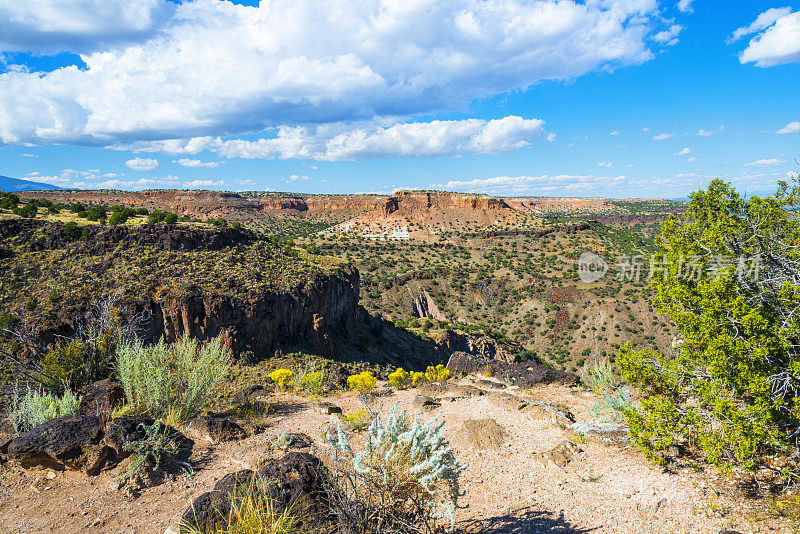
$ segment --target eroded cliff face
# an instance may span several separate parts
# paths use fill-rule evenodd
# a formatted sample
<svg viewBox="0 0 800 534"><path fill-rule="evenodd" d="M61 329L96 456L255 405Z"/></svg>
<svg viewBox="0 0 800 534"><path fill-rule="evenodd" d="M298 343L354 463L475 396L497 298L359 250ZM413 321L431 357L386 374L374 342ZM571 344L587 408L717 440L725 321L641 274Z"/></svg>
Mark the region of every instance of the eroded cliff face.
<svg viewBox="0 0 800 534"><path fill-rule="evenodd" d="M137 306L136 311L148 318L143 336L151 341L163 337L168 341L173 341L186 333L201 340L222 335L229 347L237 353L251 352L256 358L272 356L277 350L301 348L325 355L334 355L336 342L355 333L358 304L359 279L358 270L348 265L334 273L317 276L303 286L287 291L251 292L242 297L196 294L163 298L156 296Z"/></svg>
<svg viewBox="0 0 800 534"><path fill-rule="evenodd" d="M0 222L0 312L29 318L38 345L43 350L65 336L72 336L94 303L113 296L121 313L128 320L141 315L142 337L149 341L164 338L170 342L186 333L204 340L221 334L235 353L252 352L255 357L271 357L276 350L308 349L322 355L333 355L337 341L351 337L355 333L359 294L359 272L352 266L327 257L311 261L303 260L243 229L203 229L186 225L90 226L86 238L72 240L65 238L62 224L33 220L13 219Z"/></svg>

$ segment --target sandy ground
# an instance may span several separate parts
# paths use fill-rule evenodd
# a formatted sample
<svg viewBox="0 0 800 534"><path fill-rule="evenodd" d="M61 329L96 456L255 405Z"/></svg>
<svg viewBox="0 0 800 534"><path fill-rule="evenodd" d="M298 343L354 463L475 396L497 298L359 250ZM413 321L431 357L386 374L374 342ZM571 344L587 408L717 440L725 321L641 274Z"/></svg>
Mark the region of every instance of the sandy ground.
<svg viewBox="0 0 800 534"><path fill-rule="evenodd" d="M494 405L486 396L444 401L439 409L422 414L423 419L436 415L446 420L444 429L460 462L469 465L462 477L463 498L456 518L461 532L512 533L716 533L729 529L744 533L759 532L793 532L787 525L749 521L744 502L716 494L701 473L687 472L670 473L645 461L635 450L586 440L578 456L563 469L552 464L543 468L537 456L567 439L569 433L548 422ZM211 488L214 482L229 472L253 466L270 453L268 444L271 436L281 429L308 434L322 453L326 449L319 431L330 417L313 410L311 399L284 394L266 432L237 442L214 445L197 441L192 458L196 472L145 490L134 500L113 488L114 476L110 471L91 478L79 473L21 469L13 466L0 466L0 533L163 533L197 495ZM498 449L474 450L461 431L464 420L492 418L508 433L508 441ZM565 387L546 386L530 392L534 398L567 405L578 421L593 421L588 409L594 399ZM383 414L395 406L409 410L417 390L400 391L374 401ZM325 398L347 412L362 407L361 401L349 391Z"/></svg>

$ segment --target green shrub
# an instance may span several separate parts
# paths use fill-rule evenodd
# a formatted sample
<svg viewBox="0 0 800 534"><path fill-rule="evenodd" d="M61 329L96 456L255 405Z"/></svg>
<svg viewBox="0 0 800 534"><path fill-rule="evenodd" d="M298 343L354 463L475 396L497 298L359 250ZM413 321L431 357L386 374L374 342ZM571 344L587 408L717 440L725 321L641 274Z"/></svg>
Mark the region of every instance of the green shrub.
<svg viewBox="0 0 800 534"><path fill-rule="evenodd" d="M109 225L115 225L124 224L128 219L128 215L123 211L112 211L111 217L109 219Z"/></svg>
<svg viewBox="0 0 800 534"><path fill-rule="evenodd" d="M232 353L224 347L220 338L214 338L204 344L185 336L170 346L162 340L157 344L146 346L139 341L124 343L117 350L117 369L128 403L136 409L144 411L154 417L164 417L169 415L180 420L185 420L199 413L209 401L211 392L223 379L230 365Z"/></svg>
<svg viewBox="0 0 800 534"><path fill-rule="evenodd" d="M81 236L81 229L75 221L68 221L62 229L62 234L66 240L70 241L74 241L78 240Z"/></svg>
<svg viewBox="0 0 800 534"><path fill-rule="evenodd" d="M345 420L350 424L353 430L359 431L368 427L371 423L373 419L372 413L367 409L357 409L349 413L345 416Z"/></svg>
<svg viewBox="0 0 800 534"><path fill-rule="evenodd" d="M23 396L18 389L14 390L9 406L8 415L15 432L19 434L27 431L49 420L76 413L81 399L67 388L61 396L50 393L42 392L27 388Z"/></svg>
<svg viewBox="0 0 800 534"><path fill-rule="evenodd" d="M626 386L615 390L608 390L589 408L593 416L606 422L620 423L625 420L625 414L629 412L638 410L638 404L631 399L631 395L630 388Z"/></svg>
<svg viewBox="0 0 800 534"><path fill-rule="evenodd" d="M85 212L86 208L83 203L77 202L79 203L74 203L70 205L70 211L77 214L81 212Z"/></svg>
<svg viewBox="0 0 800 534"><path fill-rule="evenodd" d="M614 389L616 379L614 372L613 367L609 361L604 360L593 363L587 363L583 365L580 374L581 379L585 385L597 394L603 394Z"/></svg>
<svg viewBox="0 0 800 534"><path fill-rule="evenodd" d="M279 508L275 502L273 496L266 494L256 481L246 486L236 485L231 495L231 507L222 524L202 531L191 525L181 525L181 531L190 534L298 534L308 532L302 526L301 520L294 513L294 502L288 506Z"/></svg>
<svg viewBox="0 0 800 534"><path fill-rule="evenodd" d="M319 395L323 392L324 378L324 373L321 371L313 371L302 374L301 379L301 387L306 390L318 395Z"/></svg>
<svg viewBox="0 0 800 534"><path fill-rule="evenodd" d="M29 202L21 207L17 207L13 209L14 214L24 217L31 218L35 217L39 211L35 203Z"/></svg>
<svg viewBox="0 0 800 534"><path fill-rule="evenodd" d="M93 206L87 211L86 216L87 220L92 221L99 221L104 222L107 217L107 209L103 206Z"/></svg>
<svg viewBox="0 0 800 534"><path fill-rule="evenodd" d="M401 367L388 375L388 382L390 386L394 387L399 390L406 389L411 386L411 375Z"/></svg>
<svg viewBox="0 0 800 534"><path fill-rule="evenodd" d="M178 432L158 422L148 425L144 423L139 424L137 430L144 434L143 438L135 441L124 441L123 450L132 454L131 460L123 477L127 478L133 475L139 467L146 466L156 470L162 470L171 463L179 464L185 471L192 472L191 465L185 462L179 462L175 460L187 452Z"/></svg>
<svg viewBox="0 0 800 534"><path fill-rule="evenodd" d="M0 196L0 209L12 209L16 208L19 203L19 196L13 193L3 193Z"/></svg>
<svg viewBox="0 0 800 534"><path fill-rule="evenodd" d="M632 350L630 344L621 349L616 361L622 371L622 378L642 391L641 410L626 411L632 437L648 457L662 462L661 452L675 445L692 444L712 463L725 470L734 464L753 471L764 467L790 482L800 480L800 466L797 461L797 437L800 432L800 318L796 311L800 308L800 219L795 215L800 207L800 180L791 188L784 182L776 195L764 198L753 196L743 199L726 183L715 179L706 190L693 193L689 209L678 218L672 217L664 223L655 266L664 266L650 282L657 292L655 302L661 312L669 315L682 334L670 351ZM697 265L701 276L685 275L690 261ZM776 464L768 457L785 453L789 460ZM748 272L755 260L760 258L758 272Z"/></svg>

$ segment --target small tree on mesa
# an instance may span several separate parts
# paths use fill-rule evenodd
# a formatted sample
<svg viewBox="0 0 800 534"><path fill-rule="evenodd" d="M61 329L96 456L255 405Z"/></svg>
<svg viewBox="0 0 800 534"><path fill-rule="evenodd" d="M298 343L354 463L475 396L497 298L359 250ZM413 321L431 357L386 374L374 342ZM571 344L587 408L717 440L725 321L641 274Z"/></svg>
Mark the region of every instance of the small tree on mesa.
<svg viewBox="0 0 800 534"><path fill-rule="evenodd" d="M800 481L800 267L800 178L789 184L783 182L774 196L742 198L730 185L715 179L707 189L693 193L688 212L665 221L659 243L661 252L653 260L652 284L656 291L656 305L674 321L681 333L670 354L623 347L617 360L625 380L637 386L643 393L640 411L629 410L626 414L633 438L649 457L661 460L660 452L675 445L695 447L712 463L725 469L737 465L749 470L770 469L790 484ZM780 453L788 459L780 464L766 461L768 456Z"/></svg>

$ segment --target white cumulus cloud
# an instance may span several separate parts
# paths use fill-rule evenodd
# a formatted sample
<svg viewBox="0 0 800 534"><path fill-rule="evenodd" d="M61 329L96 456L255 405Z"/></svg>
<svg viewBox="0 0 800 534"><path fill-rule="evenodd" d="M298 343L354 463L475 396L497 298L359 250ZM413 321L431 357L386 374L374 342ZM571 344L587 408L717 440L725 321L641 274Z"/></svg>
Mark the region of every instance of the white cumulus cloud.
<svg viewBox="0 0 800 534"><path fill-rule="evenodd" d="M476 119L406 123L399 123L386 127L369 124L352 129L348 124L326 125L315 127L282 127L275 137L263 138L254 141L241 139L201 138L162 141L125 145L119 148L175 154L195 154L208 149L226 158L267 159L312 159L322 161L337 161L392 157L432 157L477 154L494 154L508 152L522 148L544 135L543 121L539 119L526 119L514 115L490 120Z"/></svg>
<svg viewBox="0 0 800 534"><path fill-rule="evenodd" d="M694 0L679 0L677 4L677 8L682 12L687 13L692 13L693 11L692 5L693 1Z"/></svg>
<svg viewBox="0 0 800 534"><path fill-rule="evenodd" d="M177 163L183 167L196 168L215 168L220 164L217 162L204 162L200 160L196 159L182 158L172 163Z"/></svg>
<svg viewBox="0 0 800 534"><path fill-rule="evenodd" d="M646 40L663 26L656 0L592 1L559 0L505 0L497 3L474 0L412 0L400 3L381 0L275 0L252 7L215 0L195 0L177 5L167 22L147 38L81 55L86 68L66 67L45 74L16 69L0 74L0 109L15 109L14 114L0 114L0 143L70 143L106 146L137 141L233 135L275 128L398 117L402 119L461 108L473 100L526 88L545 80L570 80L590 72L641 63L654 57ZM106 13L106 4L116 6L120 20L129 16L120 6L138 6L152 28L153 11L165 1L70 0L73 5ZM67 0L35 0L35 6L69 5ZM17 0L4 0L7 5L26 4ZM58 16L64 24L77 18ZM116 33L119 24L108 23Z"/></svg>
<svg viewBox="0 0 800 534"><path fill-rule="evenodd" d="M141 158L137 157L129 160L125 162L125 165L133 170L140 171L149 171L154 169L158 166L158 162L156 159L146 158Z"/></svg>
<svg viewBox="0 0 800 534"><path fill-rule="evenodd" d="M691 154L691 149L687 147L686 147L675 153L675 155L682 156Z"/></svg>
<svg viewBox="0 0 800 534"><path fill-rule="evenodd" d="M675 24L670 27L655 34L653 38L658 42L667 46L671 46L678 43L678 36L680 32L684 29L683 26Z"/></svg>
<svg viewBox="0 0 800 534"><path fill-rule="evenodd" d="M654 140L659 141L665 140L670 138L675 134L667 133L663 133L661 134L655 135L653 138Z"/></svg>
<svg viewBox="0 0 800 534"><path fill-rule="evenodd" d="M0 0L0 51L28 51L38 53L54 53L62 51L89 52L119 43L140 40L153 35L156 30L171 18L175 10L175 5L165 0Z"/></svg>
<svg viewBox="0 0 800 534"><path fill-rule="evenodd" d="M766 159L761 159L752 162L744 163L744 166L765 166L763 167L776 166L785 163L785 161L778 158L764 158Z"/></svg>
<svg viewBox="0 0 800 534"><path fill-rule="evenodd" d="M740 63L754 63L759 67L768 67L783 64L800 62L800 11L792 13L790 8L765 10L751 25L736 30L732 37L732 41L738 39L745 35L759 32L748 44L747 48L740 54Z"/></svg>
<svg viewBox="0 0 800 534"><path fill-rule="evenodd" d="M777 134L787 134L800 132L800 121L794 121L787 124L784 128L780 129L775 132Z"/></svg>

